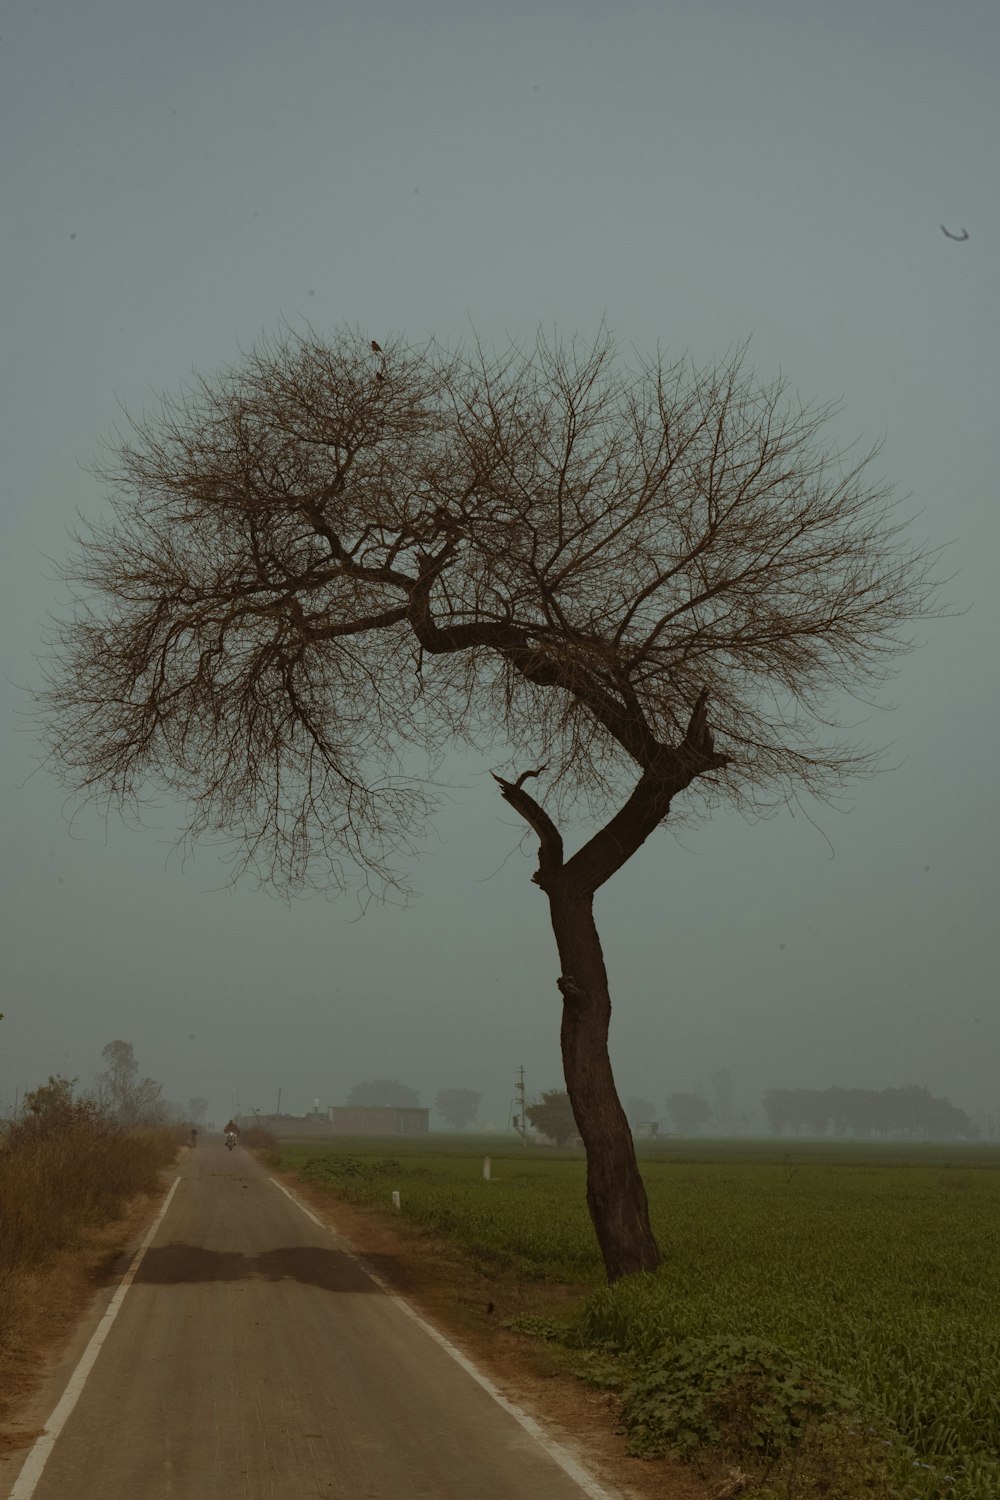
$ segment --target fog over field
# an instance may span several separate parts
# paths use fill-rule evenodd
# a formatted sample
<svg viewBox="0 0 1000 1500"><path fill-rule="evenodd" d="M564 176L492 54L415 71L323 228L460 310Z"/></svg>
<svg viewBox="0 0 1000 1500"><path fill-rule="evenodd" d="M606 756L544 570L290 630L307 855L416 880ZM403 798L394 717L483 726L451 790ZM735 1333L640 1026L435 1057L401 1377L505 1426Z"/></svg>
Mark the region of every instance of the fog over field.
<svg viewBox="0 0 1000 1500"><path fill-rule="evenodd" d="M520 1063L530 1094L560 1086L558 964L531 844L489 775L498 754L448 760L448 794L414 872L415 897L405 908L312 897L286 905L248 883L233 890L216 848L185 859L173 849L181 811L164 803L140 830L69 805L23 725L47 614L66 598L54 575L76 513L100 514L105 492L87 469L119 415L233 361L264 333L356 325L371 339L532 341L538 325L593 339L604 319L623 352L710 361L749 336L749 361L766 381L782 372L804 401L842 401L831 436L885 444L873 470L906 498L915 540L950 544L941 568L960 613L916 627L918 646L878 704L854 706L852 720L893 766L834 807L807 801L756 825L729 811L675 835L662 829L601 893L596 903L615 1003L611 1045L621 1096L708 1090L713 1073L731 1071L738 1107L758 1111L763 1089L922 1084L970 1112L999 1114L997 976L997 409L998 118L995 81L1000 12L991 0L812 3L509 4L150 3L146 0L13 1L0 39L4 298L0 600L4 653L2 795L3 938L0 1113L51 1072L93 1081L105 1042L124 1037L170 1098L206 1097L216 1121L235 1107L297 1111L343 1102L352 1083L379 1076L411 1084L428 1106L443 1085L482 1091L481 1121L504 1126Z"/></svg>

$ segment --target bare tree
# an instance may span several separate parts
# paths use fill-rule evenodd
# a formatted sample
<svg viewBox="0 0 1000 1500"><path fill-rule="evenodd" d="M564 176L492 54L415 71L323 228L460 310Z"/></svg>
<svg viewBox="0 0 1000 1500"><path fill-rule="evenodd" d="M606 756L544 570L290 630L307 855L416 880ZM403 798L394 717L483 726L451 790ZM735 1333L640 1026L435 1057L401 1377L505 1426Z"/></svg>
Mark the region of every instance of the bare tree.
<svg viewBox="0 0 1000 1500"><path fill-rule="evenodd" d="M111 515L82 529L66 572L76 603L56 633L40 713L55 769L75 791L132 811L157 787L189 805L186 836L225 835L236 852L234 877L247 869L289 893L309 883L342 890L359 871L367 890L399 885L434 804L434 774L447 747L504 744L510 753L495 773L503 797L538 839L536 882L547 898L560 959L564 1076L588 1159L588 1202L609 1278L657 1266L659 1255L607 1048L611 1000L592 899L687 794L680 810L690 815L727 801L751 813L772 809L800 791L829 795L879 759L838 732L837 699L877 687L908 642L905 623L932 611L934 554L909 543L887 487L866 478L871 453L839 453L822 435L832 408L808 408L747 372L742 348L711 369L654 360L629 370L617 362L610 339L467 356L386 343L376 381L367 340L344 331L331 342L290 334L124 426L99 472L110 486ZM568 856L559 827L575 817L597 828Z"/></svg>
<svg viewBox="0 0 1000 1500"><path fill-rule="evenodd" d="M165 1103L161 1098L162 1086L149 1077L139 1077L137 1062L132 1044L122 1040L114 1040L102 1048L102 1056L108 1067L97 1076L95 1096L98 1107L120 1124L130 1127L142 1123L157 1123L164 1117Z"/></svg>

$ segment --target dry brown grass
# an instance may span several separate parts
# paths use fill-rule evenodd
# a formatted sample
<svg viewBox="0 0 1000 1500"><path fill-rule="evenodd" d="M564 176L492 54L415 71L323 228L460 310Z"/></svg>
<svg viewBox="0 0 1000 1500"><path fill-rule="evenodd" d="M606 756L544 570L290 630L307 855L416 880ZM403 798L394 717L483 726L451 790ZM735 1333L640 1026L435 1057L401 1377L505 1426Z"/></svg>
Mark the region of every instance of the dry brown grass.
<svg viewBox="0 0 1000 1500"><path fill-rule="evenodd" d="M61 1291L71 1265L92 1250L104 1228L121 1219L132 1199L158 1189L160 1170L175 1158L177 1147L173 1130L157 1128L121 1129L84 1104L74 1104L48 1118L31 1116L10 1128L0 1142L0 1356L7 1373L28 1370L46 1327L37 1310L63 1302Z"/></svg>

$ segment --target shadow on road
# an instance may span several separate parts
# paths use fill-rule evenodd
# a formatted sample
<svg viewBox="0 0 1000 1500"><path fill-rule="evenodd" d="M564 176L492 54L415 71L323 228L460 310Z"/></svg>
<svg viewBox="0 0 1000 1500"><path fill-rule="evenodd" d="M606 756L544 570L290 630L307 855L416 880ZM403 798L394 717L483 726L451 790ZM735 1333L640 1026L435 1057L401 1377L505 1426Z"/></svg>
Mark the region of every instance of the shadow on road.
<svg viewBox="0 0 1000 1500"><path fill-rule="evenodd" d="M284 1247L249 1255L238 1252L215 1251L181 1241L148 1250L135 1277L136 1283L169 1284L212 1282L229 1282L248 1279L293 1280L335 1292L379 1292L379 1288L349 1256L338 1250L304 1246Z"/></svg>

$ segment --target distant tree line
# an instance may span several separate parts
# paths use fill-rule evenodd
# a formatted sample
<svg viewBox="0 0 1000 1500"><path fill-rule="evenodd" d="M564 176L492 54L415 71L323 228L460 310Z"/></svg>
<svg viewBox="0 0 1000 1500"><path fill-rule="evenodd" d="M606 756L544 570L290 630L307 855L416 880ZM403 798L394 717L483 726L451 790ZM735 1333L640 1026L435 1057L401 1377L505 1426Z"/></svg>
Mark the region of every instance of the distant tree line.
<svg viewBox="0 0 1000 1500"><path fill-rule="evenodd" d="M548 1090L543 1093L540 1100L525 1109L526 1118L532 1128L558 1145L568 1144L577 1139L579 1134L568 1095L564 1090ZM674 1130L681 1134L692 1134L711 1122L720 1126L731 1125L731 1110L713 1106L700 1095L686 1092L674 1092L666 1100L666 1114ZM639 1095L628 1099L624 1110L634 1133L642 1125L656 1120L656 1107L651 1101ZM729 1073L716 1075L731 1082ZM731 1085L726 1095L727 1103L731 1098ZM712 1085L718 1091L715 1078Z"/></svg>
<svg viewBox="0 0 1000 1500"><path fill-rule="evenodd" d="M347 1097L347 1105L351 1107L375 1107L420 1108L420 1100L418 1091L397 1080L377 1079L354 1084ZM471 1124L476 1118L482 1094L470 1088L441 1088L436 1095L434 1107L452 1128L461 1129Z"/></svg>
<svg viewBox="0 0 1000 1500"><path fill-rule="evenodd" d="M933 1096L925 1085L912 1085L874 1089L832 1087L824 1090L794 1089L770 1089L763 1094L762 1105L769 1128L774 1134L807 1132L816 1136L894 1137L935 1139L968 1138L977 1135L966 1112L950 1103L946 1098Z"/></svg>
<svg viewBox="0 0 1000 1500"><path fill-rule="evenodd" d="M691 1091L673 1091L665 1100L664 1115L672 1130L680 1134L690 1134L710 1125L716 1133L731 1134L745 1128L748 1123L746 1117L738 1111L735 1093L735 1081L729 1069L723 1068L710 1076L711 1101L702 1094ZM634 1133L640 1125L658 1121L657 1107L649 1100L640 1096L628 1098L625 1106L626 1114Z"/></svg>
<svg viewBox="0 0 1000 1500"><path fill-rule="evenodd" d="M713 1112L711 1105L702 1096L689 1092L680 1091L670 1094L666 1101L666 1113L674 1130L682 1134L689 1134L712 1122Z"/></svg>
<svg viewBox="0 0 1000 1500"><path fill-rule="evenodd" d="M809 1134L817 1136L888 1137L939 1139L974 1138L980 1134L966 1113L945 1098L933 1096L927 1086L914 1084L876 1089L833 1087L822 1090L802 1089L770 1089L761 1100L766 1122L772 1133ZM747 1114L737 1106L733 1075L726 1068L711 1076L711 1101L701 1093L675 1090L665 1101L664 1117L671 1131L690 1136L706 1130L723 1135L746 1131L750 1124ZM626 1110L634 1131L641 1123L656 1119L654 1106L647 1098L629 1098Z"/></svg>
<svg viewBox="0 0 1000 1500"><path fill-rule="evenodd" d="M974 1138L980 1134L966 1112L920 1084L884 1088L770 1089L761 1098L767 1125L773 1134L934 1139ZM692 1091L674 1091L665 1099L664 1116L671 1130L680 1135L694 1135L708 1128L716 1134L742 1133L750 1126L748 1116L737 1106L733 1075L725 1068L710 1077L712 1100ZM566 1089L549 1089L525 1109L526 1125L559 1146L576 1141L580 1136ZM397 1080L379 1079L354 1085L347 1098L348 1105L419 1107L419 1092ZM435 1097L434 1108L454 1130L465 1128L475 1120L482 1094L467 1088L441 1088ZM635 1095L627 1100L626 1113L633 1130L657 1117L656 1106L647 1098Z"/></svg>

